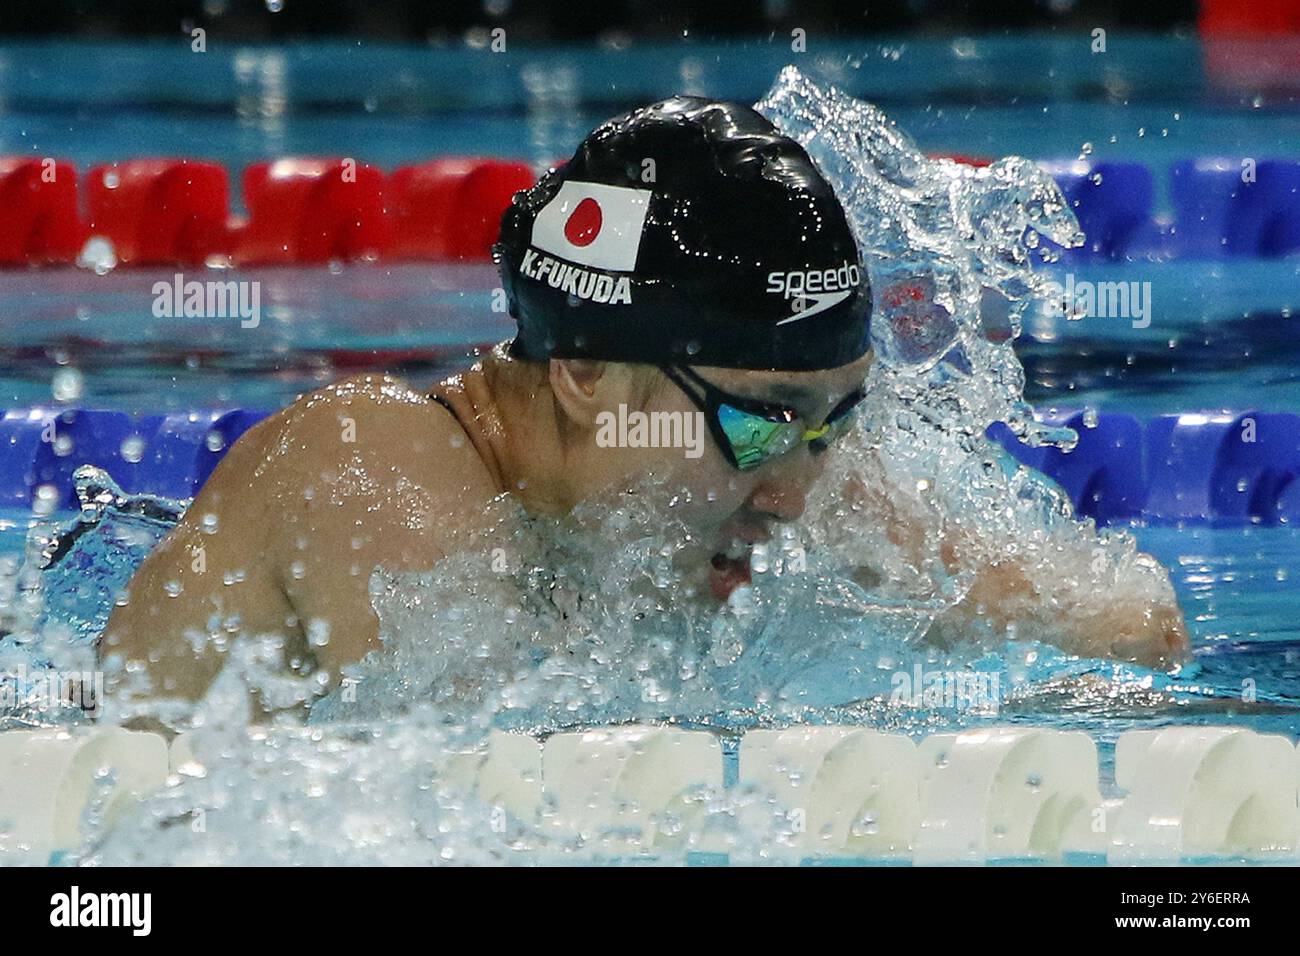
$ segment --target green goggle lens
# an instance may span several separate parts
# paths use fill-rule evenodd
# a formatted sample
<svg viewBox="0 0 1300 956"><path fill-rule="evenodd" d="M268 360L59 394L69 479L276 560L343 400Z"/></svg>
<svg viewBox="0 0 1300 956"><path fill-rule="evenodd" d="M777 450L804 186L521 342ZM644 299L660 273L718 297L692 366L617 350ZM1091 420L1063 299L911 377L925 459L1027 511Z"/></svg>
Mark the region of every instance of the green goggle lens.
<svg viewBox="0 0 1300 956"><path fill-rule="evenodd" d="M853 413L861 399L861 394L853 396L834 411L822 426L816 429L807 429L796 419L774 419L740 409L724 403L718 406L717 418L740 470L750 470L769 460L785 453L806 440L824 449L846 432L853 420Z"/></svg>
<svg viewBox="0 0 1300 956"><path fill-rule="evenodd" d="M784 454L800 442L804 431L802 425L794 421L774 421L757 414L747 412L723 403L717 410L718 421L727 439L738 466L741 470L749 470L774 457Z"/></svg>

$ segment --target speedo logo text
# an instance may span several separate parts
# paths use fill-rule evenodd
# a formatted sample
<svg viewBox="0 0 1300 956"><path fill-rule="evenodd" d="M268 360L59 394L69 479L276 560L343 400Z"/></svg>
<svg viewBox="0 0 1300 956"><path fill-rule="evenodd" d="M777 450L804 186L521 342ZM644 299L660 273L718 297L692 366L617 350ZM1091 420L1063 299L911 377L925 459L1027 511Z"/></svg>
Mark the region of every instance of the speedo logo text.
<svg viewBox="0 0 1300 956"><path fill-rule="evenodd" d="M783 324L813 315L846 300L859 285L861 276L858 264L846 260L837 268L778 271L768 272L766 293L780 295L787 300L792 300L792 314L777 324Z"/></svg>

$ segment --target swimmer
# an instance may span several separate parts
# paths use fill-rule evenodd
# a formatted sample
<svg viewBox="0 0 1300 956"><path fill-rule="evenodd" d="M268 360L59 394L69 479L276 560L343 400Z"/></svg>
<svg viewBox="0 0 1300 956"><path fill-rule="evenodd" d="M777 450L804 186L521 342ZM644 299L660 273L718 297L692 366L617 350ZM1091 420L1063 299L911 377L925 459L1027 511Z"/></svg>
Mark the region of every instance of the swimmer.
<svg viewBox="0 0 1300 956"><path fill-rule="evenodd" d="M718 601L749 580L747 550L770 536L776 523L794 521L862 397L870 362L870 287L843 208L804 150L750 107L683 95L608 121L585 138L572 160L517 196L505 214L495 252L517 335L425 394L387 376L362 376L309 394L246 433L225 456L179 525L142 564L107 627L100 649L144 669L157 696L198 698L220 671L229 641L237 635L284 635L286 660L300 670L323 669L337 683L341 669L382 646L367 587L373 570L424 571L467 543L492 498L508 493L530 514L558 516L649 474L692 492L682 514L700 545L682 569ZM1181 614L1170 606L1116 607L1069 632L1069 651L1164 665L1183 656L1188 642ZM972 617L997 623L1033 594L1014 562L985 566L965 600L934 627L936 640L949 640ZM700 440L680 448L612 440L611 415L625 422L638 411L652 423L702 421ZM883 524L906 520L867 488L859 497ZM943 560L952 562L962 543L945 542Z"/></svg>

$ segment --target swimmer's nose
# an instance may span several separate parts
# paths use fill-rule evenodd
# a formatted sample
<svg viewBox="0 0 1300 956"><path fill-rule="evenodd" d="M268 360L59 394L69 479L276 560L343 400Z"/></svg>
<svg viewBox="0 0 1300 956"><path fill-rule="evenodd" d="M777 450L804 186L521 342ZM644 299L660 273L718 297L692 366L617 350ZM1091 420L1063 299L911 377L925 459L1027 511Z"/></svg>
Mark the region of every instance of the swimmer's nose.
<svg viewBox="0 0 1300 956"><path fill-rule="evenodd" d="M824 462L821 456L815 456L803 448L772 462L772 471L753 489L748 501L753 510L765 513L781 521L794 521L805 512L807 491L824 469Z"/></svg>

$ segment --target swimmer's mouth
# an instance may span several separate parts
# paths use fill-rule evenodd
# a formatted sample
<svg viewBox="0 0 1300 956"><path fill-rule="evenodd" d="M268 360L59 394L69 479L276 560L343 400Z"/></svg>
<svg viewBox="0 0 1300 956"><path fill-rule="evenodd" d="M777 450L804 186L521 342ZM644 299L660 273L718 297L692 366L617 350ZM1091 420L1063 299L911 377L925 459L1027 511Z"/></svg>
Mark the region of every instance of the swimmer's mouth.
<svg viewBox="0 0 1300 956"><path fill-rule="evenodd" d="M763 525L746 525L733 536L729 547L712 555L709 578L711 592L718 601L725 601L734 590L752 581L750 560L753 545L758 542L768 540L771 534Z"/></svg>
<svg viewBox="0 0 1300 956"><path fill-rule="evenodd" d="M734 590L751 582L751 571L748 550L742 557L733 557L721 552L716 553L712 556L709 577L710 589L715 599L725 602Z"/></svg>

